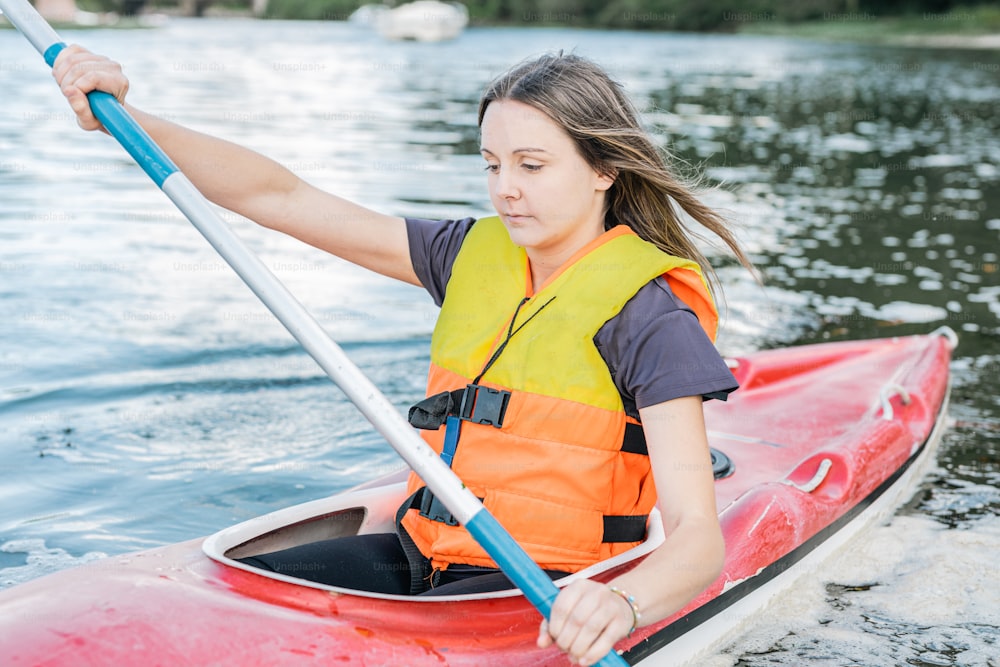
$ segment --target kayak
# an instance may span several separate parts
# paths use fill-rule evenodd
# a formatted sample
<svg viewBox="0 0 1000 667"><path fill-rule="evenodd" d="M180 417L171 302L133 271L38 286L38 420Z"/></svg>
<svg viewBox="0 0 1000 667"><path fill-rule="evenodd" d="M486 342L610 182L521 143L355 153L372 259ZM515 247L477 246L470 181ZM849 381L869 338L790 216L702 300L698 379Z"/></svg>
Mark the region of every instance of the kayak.
<svg viewBox="0 0 1000 667"><path fill-rule="evenodd" d="M309 582L288 573L263 572L234 559L300 544L352 534L391 531L396 510L405 498L405 470L334 495L284 509L225 529L206 538L101 560L0 591L0 652L6 665L241 665L365 665L434 666L567 665L558 648L537 649L539 614L519 590L425 598L368 593ZM727 545L723 572L711 586L672 617L639 629L615 648L629 664L648 666L688 664L752 628L753 615L843 550L852 539L907 500L931 462L946 421L951 351L958 341L947 327L926 335L814 344L757 352L728 360L741 388L726 401L704 404L713 457L719 515ZM627 552L558 581L559 587L583 577L605 582L635 566L665 538L655 509L644 542Z"/></svg>

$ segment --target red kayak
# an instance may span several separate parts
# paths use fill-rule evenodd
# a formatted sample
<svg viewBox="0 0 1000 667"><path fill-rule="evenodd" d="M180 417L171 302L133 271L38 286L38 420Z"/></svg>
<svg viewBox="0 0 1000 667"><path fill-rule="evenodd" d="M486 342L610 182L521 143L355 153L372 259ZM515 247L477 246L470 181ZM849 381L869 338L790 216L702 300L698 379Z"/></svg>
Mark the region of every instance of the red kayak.
<svg viewBox="0 0 1000 667"><path fill-rule="evenodd" d="M539 614L518 591L426 598L359 593L256 570L231 559L341 535L392 530L394 512L404 498L404 471L344 493L272 513L198 540L108 559L51 575L0 592L0 652L4 665L44 666L311 665L423 666L566 665L566 658L557 650L536 648ZM854 536L907 499L930 461L944 425L949 391L949 363L956 336L946 328L929 335L811 345L760 352L730 361L741 388L726 402L710 401L705 407L717 479L717 500L727 546L726 565L718 580L676 616L640 630L617 647L629 664L672 665L691 661L745 629L751 615L846 544ZM559 581L560 587L582 576L606 581L635 565L664 538L654 514L647 541L631 551Z"/></svg>

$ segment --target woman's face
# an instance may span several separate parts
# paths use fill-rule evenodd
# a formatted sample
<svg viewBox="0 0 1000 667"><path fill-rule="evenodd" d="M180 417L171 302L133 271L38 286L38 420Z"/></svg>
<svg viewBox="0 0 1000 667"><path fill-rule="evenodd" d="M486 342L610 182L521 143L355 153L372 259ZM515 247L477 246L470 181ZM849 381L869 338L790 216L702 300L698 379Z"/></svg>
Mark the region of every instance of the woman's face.
<svg viewBox="0 0 1000 667"><path fill-rule="evenodd" d="M485 113L481 128L481 152L487 162L488 180L491 201L515 244L525 248L533 261L544 260L546 264L560 264L603 232L605 193L614 180L598 173L583 159L569 135L547 115L531 106L510 99L491 102Z"/></svg>

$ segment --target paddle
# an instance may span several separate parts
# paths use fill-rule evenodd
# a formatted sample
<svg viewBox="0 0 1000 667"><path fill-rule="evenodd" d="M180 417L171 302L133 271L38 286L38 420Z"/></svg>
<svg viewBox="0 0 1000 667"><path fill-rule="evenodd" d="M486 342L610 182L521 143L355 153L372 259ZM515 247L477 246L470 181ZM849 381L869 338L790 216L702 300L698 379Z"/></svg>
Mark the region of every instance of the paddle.
<svg viewBox="0 0 1000 667"><path fill-rule="evenodd" d="M88 95L92 111L109 131L297 340L486 551L507 576L545 617L549 617L558 588L490 514L454 473L422 439L382 393L349 359L309 313L253 253L248 249L191 183L125 110L111 94L95 91ZM0 0L0 9L51 66L65 45L56 33L26 0ZM628 664L612 650L597 664L610 666Z"/></svg>

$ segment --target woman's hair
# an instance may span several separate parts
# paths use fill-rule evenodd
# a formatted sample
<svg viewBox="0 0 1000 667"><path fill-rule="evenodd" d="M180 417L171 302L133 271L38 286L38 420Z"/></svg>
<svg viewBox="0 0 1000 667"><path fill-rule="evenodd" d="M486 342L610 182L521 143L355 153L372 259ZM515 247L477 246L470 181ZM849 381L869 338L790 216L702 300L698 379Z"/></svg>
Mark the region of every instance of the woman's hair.
<svg viewBox="0 0 1000 667"><path fill-rule="evenodd" d="M595 171L615 178L606 198L605 229L624 224L666 253L697 261L711 282L715 283L713 270L694 242L694 233L687 229L678 214L677 207L724 242L743 265L753 271L752 265L722 217L698 200L693 187L673 172L667 163L667 155L655 145L639 121L639 115L621 87L600 67L584 57L559 53L545 55L519 64L492 82L485 91L479 105L478 119L480 127L488 105L496 100L511 100L527 104L545 113L566 131L576 144L581 155Z"/></svg>

